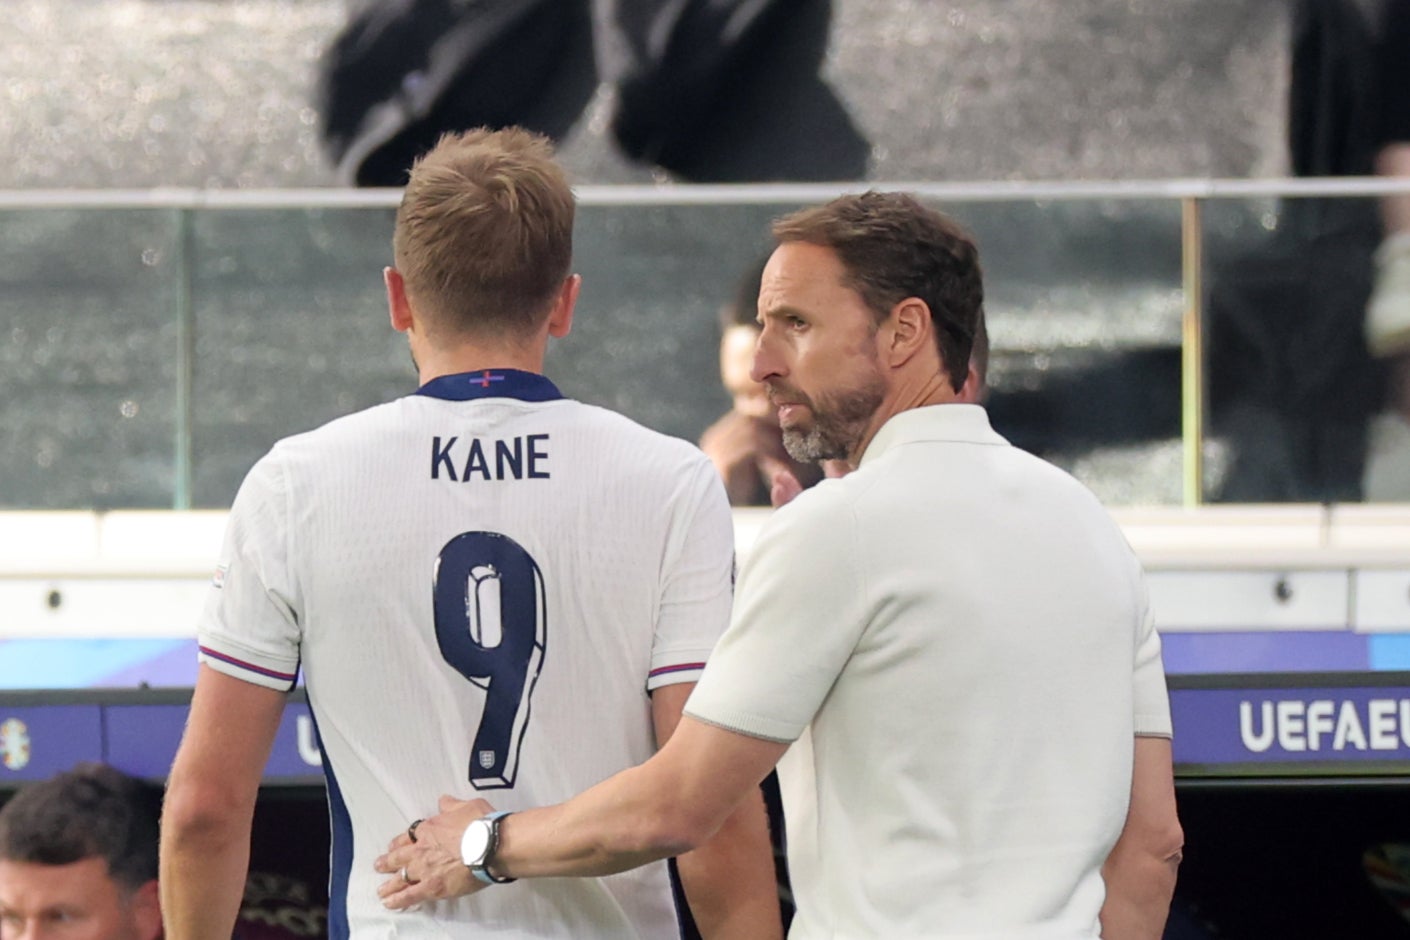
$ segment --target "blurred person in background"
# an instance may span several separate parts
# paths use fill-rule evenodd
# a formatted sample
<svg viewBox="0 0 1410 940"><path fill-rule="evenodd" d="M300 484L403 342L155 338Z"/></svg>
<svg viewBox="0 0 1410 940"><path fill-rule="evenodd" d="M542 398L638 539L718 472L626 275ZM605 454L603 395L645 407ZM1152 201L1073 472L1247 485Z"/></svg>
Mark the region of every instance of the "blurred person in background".
<svg viewBox="0 0 1410 940"><path fill-rule="evenodd" d="M103 764L85 764L49 779L23 788L0 810L0 939L19 940L154 940L162 935L158 885L158 795L154 789Z"/></svg>
<svg viewBox="0 0 1410 940"><path fill-rule="evenodd" d="M1381 205L1384 235L1375 257L1376 269L1365 323L1367 343L1372 355L1386 362L1389 384L1383 412L1372 418L1363 486L1364 496L1367 501L1410 501L1410 192L1385 195ZM1390 0L1385 4L1377 59L1379 66L1380 149L1376 152L1376 173L1388 177L1410 180L1410 1Z"/></svg>
<svg viewBox="0 0 1410 940"><path fill-rule="evenodd" d="M153 940L163 936L159 896L158 861L160 789L105 764L87 763L21 789L0 811L0 940ZM327 910L319 891L300 875L261 867L246 880L233 940L312 940L326 936Z"/></svg>

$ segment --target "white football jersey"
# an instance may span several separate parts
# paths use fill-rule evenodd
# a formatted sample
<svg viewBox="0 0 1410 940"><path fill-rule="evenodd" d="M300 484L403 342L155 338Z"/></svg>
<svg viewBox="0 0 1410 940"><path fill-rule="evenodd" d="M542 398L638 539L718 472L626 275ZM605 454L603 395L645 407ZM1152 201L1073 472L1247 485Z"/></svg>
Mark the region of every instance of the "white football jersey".
<svg viewBox="0 0 1410 940"><path fill-rule="evenodd" d="M476 937L651 938L680 936L664 862L607 878L525 880L403 914L382 909L372 860L413 820L433 813L440 794L485 798L498 809L513 810L561 802L656 751L648 689L695 680L729 617L733 553L731 513L713 466L694 446L641 427L613 412L565 399L545 377L511 369L440 377L409 396L282 441L250 471L232 507L217 582L199 629L202 662L222 672L275 690L292 688L301 667L322 746L332 817L330 937Z"/></svg>

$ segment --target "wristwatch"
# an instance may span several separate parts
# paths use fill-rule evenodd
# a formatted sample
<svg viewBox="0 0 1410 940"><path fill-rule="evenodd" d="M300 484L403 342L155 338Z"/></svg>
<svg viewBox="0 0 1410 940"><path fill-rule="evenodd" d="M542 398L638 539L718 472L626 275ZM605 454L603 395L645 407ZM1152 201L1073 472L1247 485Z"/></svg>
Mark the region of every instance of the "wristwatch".
<svg viewBox="0 0 1410 940"><path fill-rule="evenodd" d="M498 811L471 822L464 831L461 842L461 854L464 864L469 867L475 878L487 884L504 884L514 882L516 878L496 876L489 868L499 843L501 821L512 813L505 811Z"/></svg>

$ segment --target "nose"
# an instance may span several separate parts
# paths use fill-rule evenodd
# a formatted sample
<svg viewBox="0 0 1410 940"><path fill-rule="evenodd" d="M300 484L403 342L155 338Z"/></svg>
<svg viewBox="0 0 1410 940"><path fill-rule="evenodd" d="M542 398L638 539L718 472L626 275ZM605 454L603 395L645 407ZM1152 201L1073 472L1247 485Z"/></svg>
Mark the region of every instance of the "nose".
<svg viewBox="0 0 1410 940"><path fill-rule="evenodd" d="M778 349L770 327L766 326L760 333L756 343L750 374L754 382L763 383L770 379L786 375L786 366Z"/></svg>

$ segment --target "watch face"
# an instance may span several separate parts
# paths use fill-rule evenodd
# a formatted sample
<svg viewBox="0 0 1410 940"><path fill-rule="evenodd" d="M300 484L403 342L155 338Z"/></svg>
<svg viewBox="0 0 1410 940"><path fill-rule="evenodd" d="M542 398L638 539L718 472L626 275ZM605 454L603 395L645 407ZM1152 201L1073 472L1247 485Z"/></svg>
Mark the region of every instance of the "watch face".
<svg viewBox="0 0 1410 940"><path fill-rule="evenodd" d="M491 829L491 824L482 819L471 822L465 831L461 845L463 863L471 866L483 864L486 855L490 847Z"/></svg>

